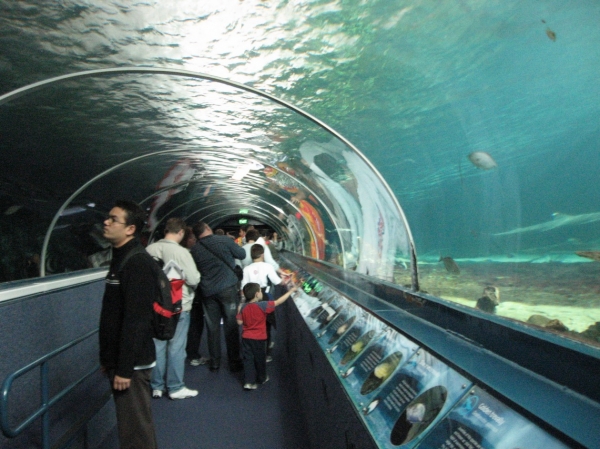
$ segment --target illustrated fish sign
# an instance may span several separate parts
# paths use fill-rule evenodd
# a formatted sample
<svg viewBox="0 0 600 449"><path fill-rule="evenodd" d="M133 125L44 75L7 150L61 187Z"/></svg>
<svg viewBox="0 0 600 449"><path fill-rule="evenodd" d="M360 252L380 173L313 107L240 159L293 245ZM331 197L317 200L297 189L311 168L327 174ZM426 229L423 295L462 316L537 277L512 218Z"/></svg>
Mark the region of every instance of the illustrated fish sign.
<svg viewBox="0 0 600 449"><path fill-rule="evenodd" d="M299 214L304 217L315 234L314 239L312 233L309 233L311 242L311 257L319 259L323 259L325 254L325 229L324 224L318 211L305 200L299 201Z"/></svg>
<svg viewBox="0 0 600 449"><path fill-rule="evenodd" d="M469 154L468 159L478 168L485 170L489 170L498 167L496 162L489 153L481 151L477 151Z"/></svg>
<svg viewBox="0 0 600 449"><path fill-rule="evenodd" d="M157 186L157 190L192 179L196 171L190 159L182 159L176 163L168 170L163 178ZM157 216L158 210L175 194L184 190L188 185L179 185L179 186L163 191L156 196L153 202L148 218L148 227L150 230L154 230L158 223Z"/></svg>

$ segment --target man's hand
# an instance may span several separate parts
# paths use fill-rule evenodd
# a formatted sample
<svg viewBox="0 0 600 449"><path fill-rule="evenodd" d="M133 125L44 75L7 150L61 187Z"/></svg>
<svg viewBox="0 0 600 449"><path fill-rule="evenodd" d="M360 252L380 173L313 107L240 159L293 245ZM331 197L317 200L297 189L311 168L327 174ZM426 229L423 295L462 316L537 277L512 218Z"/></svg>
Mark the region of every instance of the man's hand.
<svg viewBox="0 0 600 449"><path fill-rule="evenodd" d="M131 383L131 379L125 378L116 375L114 376L113 385L113 389L116 390L120 391L125 390L129 388Z"/></svg>

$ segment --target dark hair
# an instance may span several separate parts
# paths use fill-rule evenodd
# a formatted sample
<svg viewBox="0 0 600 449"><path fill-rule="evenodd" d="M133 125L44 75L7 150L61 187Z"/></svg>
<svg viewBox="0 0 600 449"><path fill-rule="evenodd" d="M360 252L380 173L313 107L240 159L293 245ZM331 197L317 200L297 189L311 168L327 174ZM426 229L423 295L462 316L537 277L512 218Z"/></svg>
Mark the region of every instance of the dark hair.
<svg viewBox="0 0 600 449"><path fill-rule="evenodd" d="M167 220L165 228L165 234L170 233L176 234L182 230L186 229L186 224L184 220L181 218L176 217L172 217Z"/></svg>
<svg viewBox="0 0 600 449"><path fill-rule="evenodd" d="M206 231L207 228L209 228L208 224L204 222L200 221L193 226L193 230L194 234L197 238Z"/></svg>
<svg viewBox="0 0 600 449"><path fill-rule="evenodd" d="M147 216L145 211L136 203L132 201L128 200L119 200L115 202L114 207L117 207L125 211L126 215L125 219L127 226L134 225L135 227L135 236L138 237L140 236L144 227L145 221Z"/></svg>
<svg viewBox="0 0 600 449"><path fill-rule="evenodd" d="M243 291L243 293L246 300L246 301L250 301L255 298L256 295L261 289L260 285L256 283L248 283L244 286Z"/></svg>
<svg viewBox="0 0 600 449"><path fill-rule="evenodd" d="M244 225L240 227L240 231L241 230L244 232L246 232L247 228L247 227L248 226Z"/></svg>
<svg viewBox="0 0 600 449"><path fill-rule="evenodd" d="M247 231L246 236L246 242L251 241L255 241L259 238L260 234L259 233L256 229L252 229L252 230Z"/></svg>
<svg viewBox="0 0 600 449"><path fill-rule="evenodd" d="M216 229L214 233L216 234L214 235L225 235L225 234L224 230L219 228L220 229Z"/></svg>
<svg viewBox="0 0 600 449"><path fill-rule="evenodd" d="M184 235L180 243L180 245L186 247L187 249L187 242L191 235L193 235L193 232L192 227L186 225Z"/></svg>
<svg viewBox="0 0 600 449"><path fill-rule="evenodd" d="M257 259L265 253L264 249L262 245L260 244L253 244L251 248L251 256L252 260L256 260Z"/></svg>

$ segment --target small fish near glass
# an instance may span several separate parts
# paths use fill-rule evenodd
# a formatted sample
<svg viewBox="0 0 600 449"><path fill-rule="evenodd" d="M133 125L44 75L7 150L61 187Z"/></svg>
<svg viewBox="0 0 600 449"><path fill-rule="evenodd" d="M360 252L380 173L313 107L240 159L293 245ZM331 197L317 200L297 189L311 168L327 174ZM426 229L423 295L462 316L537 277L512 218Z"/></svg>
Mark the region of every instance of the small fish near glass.
<svg viewBox="0 0 600 449"><path fill-rule="evenodd" d="M452 257L446 256L447 257L442 257L440 256L439 262L443 262L445 269L449 272L453 274L460 274L460 270L457 264Z"/></svg>

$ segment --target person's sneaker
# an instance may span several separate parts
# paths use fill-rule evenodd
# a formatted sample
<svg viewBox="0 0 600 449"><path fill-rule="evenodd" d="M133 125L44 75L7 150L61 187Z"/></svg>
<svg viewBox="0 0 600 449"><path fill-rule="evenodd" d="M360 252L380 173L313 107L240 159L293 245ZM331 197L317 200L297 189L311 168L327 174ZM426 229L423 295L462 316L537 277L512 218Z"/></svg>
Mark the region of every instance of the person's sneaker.
<svg viewBox="0 0 600 449"><path fill-rule="evenodd" d="M203 357L199 357L201 358L191 359L190 361L190 365L193 366L198 366L207 364L210 360L210 359Z"/></svg>
<svg viewBox="0 0 600 449"><path fill-rule="evenodd" d="M163 392L162 390L154 389L152 392L152 397L155 398L161 398L163 394Z"/></svg>
<svg viewBox="0 0 600 449"><path fill-rule="evenodd" d="M263 381L259 383L263 384L267 383L270 379L268 375L267 376L264 381Z"/></svg>
<svg viewBox="0 0 600 449"><path fill-rule="evenodd" d="M273 361L273 360L272 356L267 356L266 358L266 362L268 363Z"/></svg>
<svg viewBox="0 0 600 449"><path fill-rule="evenodd" d="M173 393L169 393L170 400L171 399L182 399L189 398L197 396L198 392L197 390L188 389L187 387L184 387L180 389Z"/></svg>
<svg viewBox="0 0 600 449"><path fill-rule="evenodd" d="M271 349L275 346L275 342L273 341L271 341L268 346L269 349Z"/></svg>
<svg viewBox="0 0 600 449"><path fill-rule="evenodd" d="M253 390L257 389L257 384L255 384L246 383L243 387L244 390Z"/></svg>

